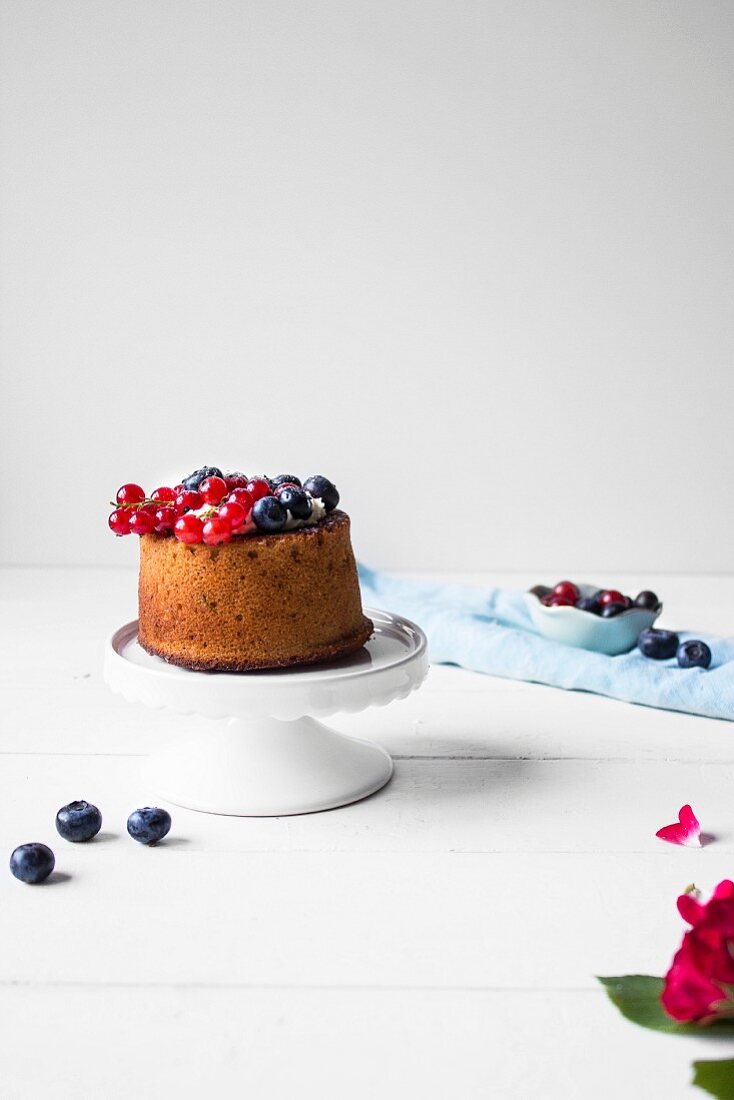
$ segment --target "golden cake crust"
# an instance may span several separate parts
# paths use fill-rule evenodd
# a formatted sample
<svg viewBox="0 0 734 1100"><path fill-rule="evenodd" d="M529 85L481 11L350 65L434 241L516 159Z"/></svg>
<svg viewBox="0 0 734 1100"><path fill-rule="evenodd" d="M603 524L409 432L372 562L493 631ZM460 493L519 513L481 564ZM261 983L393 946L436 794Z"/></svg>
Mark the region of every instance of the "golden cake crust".
<svg viewBox="0 0 734 1100"><path fill-rule="evenodd" d="M275 534L245 536L219 546L187 545L173 538L152 534L140 538L139 615L139 641L143 649L171 663L198 670L245 671L312 664L345 656L361 647L373 632L373 623L363 615L355 561L351 546L349 516L336 509L317 525Z"/></svg>

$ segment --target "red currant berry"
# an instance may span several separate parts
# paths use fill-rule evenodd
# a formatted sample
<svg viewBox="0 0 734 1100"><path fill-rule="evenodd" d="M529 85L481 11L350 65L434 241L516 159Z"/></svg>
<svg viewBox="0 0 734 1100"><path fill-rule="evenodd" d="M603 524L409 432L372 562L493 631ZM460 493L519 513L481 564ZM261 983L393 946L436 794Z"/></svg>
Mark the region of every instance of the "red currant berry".
<svg viewBox="0 0 734 1100"><path fill-rule="evenodd" d="M599 603L601 607L607 606L608 604L615 603L626 605L626 596L615 590L604 590L599 598Z"/></svg>
<svg viewBox="0 0 734 1100"><path fill-rule="evenodd" d="M130 519L130 531L135 534L142 536L143 535L152 533L155 529L156 521L155 515L142 508L133 513Z"/></svg>
<svg viewBox="0 0 734 1100"><path fill-rule="evenodd" d="M150 502L139 505L137 508L132 509L133 512L146 512L155 517L157 509L156 503Z"/></svg>
<svg viewBox="0 0 734 1100"><path fill-rule="evenodd" d="M236 501L227 501L219 510L217 514L228 522L232 530L241 527L246 522L247 514L245 509L241 504Z"/></svg>
<svg viewBox="0 0 734 1100"><path fill-rule="evenodd" d="M126 535L130 533L130 522L131 514L129 509L116 509L110 515L108 519L108 524L111 530L118 536Z"/></svg>
<svg viewBox="0 0 734 1100"><path fill-rule="evenodd" d="M151 495L151 499L155 501L164 501L171 502L175 501L177 494L171 487L161 487L154 490Z"/></svg>
<svg viewBox="0 0 734 1100"><path fill-rule="evenodd" d="M223 518L218 515L214 515L204 523L202 533L204 543L208 545L216 545L230 542L232 537L232 531L231 526L227 519Z"/></svg>
<svg viewBox="0 0 734 1100"><path fill-rule="evenodd" d="M269 484L265 481L261 479L255 479L247 482L246 488L251 495L254 503L261 498L272 494Z"/></svg>
<svg viewBox="0 0 734 1100"><path fill-rule="evenodd" d="M248 479L243 475L231 475L224 478L227 488L230 492L236 489L246 487Z"/></svg>
<svg viewBox="0 0 734 1100"><path fill-rule="evenodd" d="M116 496L117 503L121 505L125 504L127 505L139 503L145 500L145 493L142 487L133 483L128 483L121 486L118 490Z"/></svg>
<svg viewBox="0 0 734 1100"><path fill-rule="evenodd" d="M561 606L575 606L575 601L565 596L553 593L548 597L544 597L541 602L546 603L546 606L554 607Z"/></svg>
<svg viewBox="0 0 734 1100"><path fill-rule="evenodd" d="M573 603L580 598L580 593L576 585L569 581L565 580L555 585L552 592L553 596L560 596Z"/></svg>
<svg viewBox="0 0 734 1100"><path fill-rule="evenodd" d="M186 512L198 509L202 507L204 502L200 493L193 490L185 490L175 498L175 508L178 515L182 515Z"/></svg>
<svg viewBox="0 0 734 1100"><path fill-rule="evenodd" d="M180 541L186 544L196 544L202 542L202 523L198 516L190 513L181 516L176 522L174 528L175 537Z"/></svg>
<svg viewBox="0 0 734 1100"><path fill-rule="evenodd" d="M236 488L227 498L227 503L235 502L242 506L246 514L250 512L254 503L252 495L247 489L241 488Z"/></svg>
<svg viewBox="0 0 734 1100"><path fill-rule="evenodd" d="M183 492L185 488L183 484L180 483L173 487L173 491L176 497Z"/></svg>
<svg viewBox="0 0 734 1100"><path fill-rule="evenodd" d="M216 506L223 498L227 491L227 487L224 479L217 476L212 476L204 480L200 485L199 490L206 503Z"/></svg>
<svg viewBox="0 0 734 1100"><path fill-rule="evenodd" d="M174 508L170 506L163 506L156 511L155 516L156 524L155 529L158 534L167 534L172 531L177 519L177 514Z"/></svg>

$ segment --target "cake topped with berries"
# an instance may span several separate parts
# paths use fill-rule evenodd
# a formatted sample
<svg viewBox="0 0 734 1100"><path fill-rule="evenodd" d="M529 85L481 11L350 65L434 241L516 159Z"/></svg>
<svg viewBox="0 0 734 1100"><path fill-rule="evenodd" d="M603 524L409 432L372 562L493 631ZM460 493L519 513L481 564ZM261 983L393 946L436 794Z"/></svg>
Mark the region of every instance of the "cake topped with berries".
<svg viewBox="0 0 734 1100"><path fill-rule="evenodd" d="M362 646L372 634L373 624L363 615L348 515L338 509L339 494L331 480L317 474L301 482L295 475L282 474L272 478L220 471L219 467L201 467L173 487L161 486L148 495L140 485L128 483L120 488L108 524L116 535L140 535L139 614L138 641L145 650L174 664L199 670L244 671L310 664L346 656Z"/></svg>

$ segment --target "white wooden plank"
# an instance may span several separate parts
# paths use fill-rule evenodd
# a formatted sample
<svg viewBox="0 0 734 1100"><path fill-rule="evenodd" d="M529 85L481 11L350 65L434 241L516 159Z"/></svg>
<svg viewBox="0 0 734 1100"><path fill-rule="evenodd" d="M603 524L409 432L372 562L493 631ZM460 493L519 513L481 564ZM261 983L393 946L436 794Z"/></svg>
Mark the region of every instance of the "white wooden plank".
<svg viewBox="0 0 734 1100"><path fill-rule="evenodd" d="M74 1087L88 1096L117 1100L223 1095L251 1096L263 1100L357 1100L460 1097L464 1100L528 1100L533 1097L561 1096L578 1100L619 1100L620 1096L690 1100L702 1094L688 1086L692 1059L732 1056L731 1045L659 1036L634 1027L621 1018L600 993L521 993L285 990L22 987L0 990L0 1047L4 1047L2 1093L5 1100L54 1100Z"/></svg>
<svg viewBox="0 0 734 1100"><path fill-rule="evenodd" d="M445 679L442 691L420 691L380 712L373 710L355 715L340 715L330 721L340 729L357 737L373 737L397 755L481 758L555 758L701 761L734 762L734 723L634 706L587 693L564 691L540 685L522 684L520 692L498 691L494 686L508 682L482 676L484 691L453 691ZM441 669L448 674L462 670Z"/></svg>
<svg viewBox="0 0 734 1100"><path fill-rule="evenodd" d="M482 676L484 691L420 690L408 699L355 715L338 715L328 720L334 727L352 735L377 740L395 755L412 757L630 759L734 762L734 724L628 705L588 694L567 692L525 684L526 692L495 691L498 680ZM104 686L98 666L90 677L69 678L68 683L49 683L39 690L39 675L5 689L0 752L105 753L133 754L150 752L190 729L196 720L125 703ZM439 670L460 675L460 670Z"/></svg>
<svg viewBox="0 0 734 1100"><path fill-rule="evenodd" d="M684 930L674 900L692 877L691 861L625 854L524 854L349 853L187 851L185 836L155 849L136 848L130 840L69 848L58 868L71 877L34 889L5 876L0 879L0 942L13 947L0 958L0 981L114 983L475 988L594 988L593 974L663 972ZM731 872L731 856L713 852L694 877L706 889Z"/></svg>
<svg viewBox="0 0 734 1100"><path fill-rule="evenodd" d="M643 762L432 760L400 760L391 783L371 798L328 813L279 818L227 818L170 807L176 823L172 834L185 842L187 852L231 851L236 852L521 852L642 853L680 868L683 876L707 875L710 862L734 851L734 819L731 808L731 771L714 765L670 764ZM5 756L0 769L0 803L5 808L0 826L0 842L7 851L27 839L42 839L56 848L60 861L74 850L55 835L53 823L57 807L81 796L97 803L103 812L104 830L124 837L126 816L132 809L156 797L141 784L139 758L108 756ZM679 807L692 802L714 842L697 851L668 845L654 836L658 827L676 819Z"/></svg>

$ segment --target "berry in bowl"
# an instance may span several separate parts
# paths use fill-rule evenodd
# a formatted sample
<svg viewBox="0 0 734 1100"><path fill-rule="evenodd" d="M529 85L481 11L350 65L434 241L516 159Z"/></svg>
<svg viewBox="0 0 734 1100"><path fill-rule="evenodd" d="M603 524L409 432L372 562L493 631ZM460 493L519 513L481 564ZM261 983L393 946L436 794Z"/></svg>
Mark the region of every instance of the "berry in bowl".
<svg viewBox="0 0 734 1100"><path fill-rule="evenodd" d="M615 589L606 589L593 585L561 581L553 587L536 586L525 594L526 605L535 630L546 638L574 647L587 649L612 656L627 652L634 647L641 632L650 628L658 617L662 609L662 605L655 593L648 590L640 592L634 599Z"/></svg>

